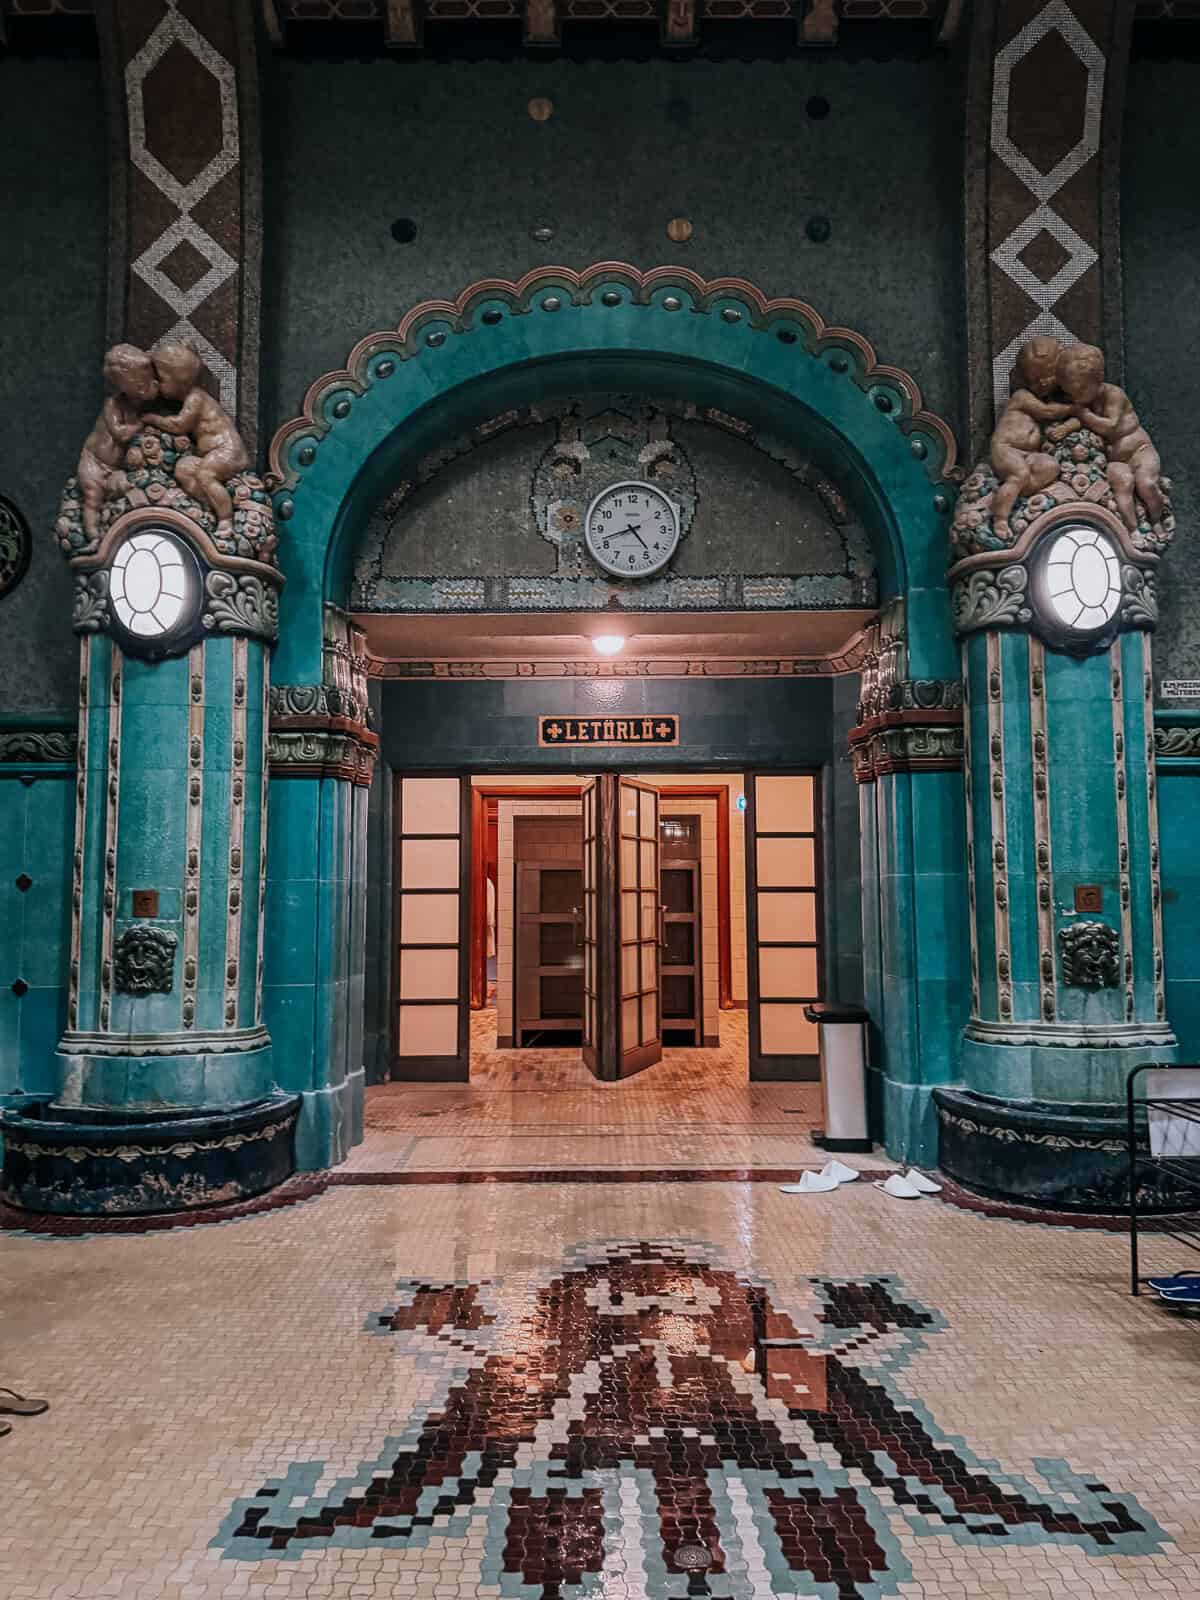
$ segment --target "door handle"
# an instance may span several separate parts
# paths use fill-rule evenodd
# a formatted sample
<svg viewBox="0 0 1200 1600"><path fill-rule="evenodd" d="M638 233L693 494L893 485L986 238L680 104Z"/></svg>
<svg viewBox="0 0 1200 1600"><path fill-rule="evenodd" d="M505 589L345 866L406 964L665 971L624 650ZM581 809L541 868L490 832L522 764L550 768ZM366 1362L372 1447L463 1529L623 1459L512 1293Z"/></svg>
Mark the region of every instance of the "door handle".
<svg viewBox="0 0 1200 1600"><path fill-rule="evenodd" d="M661 949L665 949L665 920L667 909L665 902L660 902L658 906L658 944Z"/></svg>
<svg viewBox="0 0 1200 1600"><path fill-rule="evenodd" d="M585 942L583 920L581 909L577 906L572 906L573 948L583 948Z"/></svg>

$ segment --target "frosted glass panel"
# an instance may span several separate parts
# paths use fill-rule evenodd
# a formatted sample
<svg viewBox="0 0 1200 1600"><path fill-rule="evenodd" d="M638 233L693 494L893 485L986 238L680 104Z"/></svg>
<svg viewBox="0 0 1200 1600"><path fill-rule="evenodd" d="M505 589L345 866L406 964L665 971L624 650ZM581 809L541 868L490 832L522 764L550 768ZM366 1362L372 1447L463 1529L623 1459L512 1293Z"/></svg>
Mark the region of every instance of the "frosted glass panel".
<svg viewBox="0 0 1200 1600"><path fill-rule="evenodd" d="M459 938L459 898L457 894L431 894L427 895L402 895L400 939L404 945L453 944Z"/></svg>
<svg viewBox="0 0 1200 1600"><path fill-rule="evenodd" d="M457 839L406 839L402 840L401 884L403 889L438 888L457 888L459 879L459 858L460 844Z"/></svg>
<svg viewBox="0 0 1200 1600"><path fill-rule="evenodd" d="M623 892L621 896L621 940L631 941L637 939L637 894L632 892Z"/></svg>
<svg viewBox="0 0 1200 1600"><path fill-rule="evenodd" d="M417 1006L400 1004L399 1009L399 1056L456 1056L458 1041L458 1005Z"/></svg>
<svg viewBox="0 0 1200 1600"><path fill-rule="evenodd" d="M758 938L767 943L775 942L812 941L816 939L816 898L813 892L761 894L757 896Z"/></svg>
<svg viewBox="0 0 1200 1600"><path fill-rule="evenodd" d="M638 975L638 945L628 945L621 948L621 991L623 997L637 993L639 988Z"/></svg>
<svg viewBox="0 0 1200 1600"><path fill-rule="evenodd" d="M640 1043L639 1011L639 1000L635 998L622 1003L622 1048L629 1049Z"/></svg>
<svg viewBox="0 0 1200 1600"><path fill-rule="evenodd" d="M401 952L400 961L399 995L402 1000L427 999L455 999L458 992L458 949L436 950L408 948Z"/></svg>
<svg viewBox="0 0 1200 1600"><path fill-rule="evenodd" d="M757 843L757 880L760 887L808 886L815 882L815 863L814 840L805 838L758 838Z"/></svg>
<svg viewBox="0 0 1200 1600"><path fill-rule="evenodd" d="M818 992L817 973L817 952L811 948L794 948L790 949L759 949L759 976L760 994L764 999L785 996L795 997L816 996Z"/></svg>
<svg viewBox="0 0 1200 1600"><path fill-rule="evenodd" d="M641 950L642 969L641 974L641 989L646 990L652 990L656 983L657 953L657 945L642 945Z"/></svg>
<svg viewBox="0 0 1200 1600"><path fill-rule="evenodd" d="M630 786L622 784L620 788L620 833L635 836L638 832L638 808L639 792Z"/></svg>
<svg viewBox="0 0 1200 1600"><path fill-rule="evenodd" d="M642 1028L641 1043L648 1043L656 1037L657 1027L657 1004L655 995L648 995L642 999Z"/></svg>
<svg viewBox="0 0 1200 1600"><path fill-rule="evenodd" d="M817 1054L817 1025L804 1018L802 1005L771 1004L765 1003L760 1006L760 1041L762 1055L774 1055Z"/></svg>
<svg viewBox="0 0 1200 1600"><path fill-rule="evenodd" d="M643 886L654 884L656 877L657 855L657 845L651 841L643 841L640 847L641 853L641 882Z"/></svg>
<svg viewBox="0 0 1200 1600"><path fill-rule="evenodd" d="M646 838L654 838L656 829L656 796L649 792L642 792L640 796L641 806L641 837Z"/></svg>
<svg viewBox="0 0 1200 1600"><path fill-rule="evenodd" d="M402 782L402 810L400 826L403 835L458 833L460 825L460 784L457 778L405 778Z"/></svg>
<svg viewBox="0 0 1200 1600"><path fill-rule="evenodd" d="M810 776L766 776L755 779L755 827L758 832L808 833L814 831L814 779Z"/></svg>
<svg viewBox="0 0 1200 1600"><path fill-rule="evenodd" d="M620 874L621 882L624 887L635 887L637 882L636 874L637 870L637 855L638 845L635 840L622 838L620 842Z"/></svg>
<svg viewBox="0 0 1200 1600"><path fill-rule="evenodd" d="M642 893L641 898L642 903L641 916L641 938L646 939L656 939L658 932L658 902L657 895L653 893Z"/></svg>

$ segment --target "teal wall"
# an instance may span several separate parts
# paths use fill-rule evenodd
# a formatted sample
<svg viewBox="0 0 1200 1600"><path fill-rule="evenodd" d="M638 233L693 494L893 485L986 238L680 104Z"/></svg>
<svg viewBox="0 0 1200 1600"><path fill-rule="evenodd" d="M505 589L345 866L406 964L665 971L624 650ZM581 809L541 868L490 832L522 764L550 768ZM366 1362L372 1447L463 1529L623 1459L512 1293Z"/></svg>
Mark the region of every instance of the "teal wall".
<svg viewBox="0 0 1200 1600"><path fill-rule="evenodd" d="M4 199L0 233L0 367L6 404L0 409L0 491L17 503L31 525L33 540L32 567L18 588L0 602L0 722L13 712L75 711L78 649L70 629L71 581L52 534L61 485L72 470L102 398L100 367L104 344L107 226L106 136L98 62L83 60L33 60L0 56L0 194Z"/></svg>
<svg viewBox="0 0 1200 1600"><path fill-rule="evenodd" d="M1178 533L1157 578L1161 620L1155 641L1156 677L1200 677L1200 445L1195 423L1195 353L1200 344L1200 298L1191 291L1200 257L1200 198L1188 175L1200 170L1200 120L1195 109L1200 86L1200 62L1133 61L1126 92L1121 201L1121 238L1125 320L1126 387L1159 449L1165 473L1171 478Z"/></svg>
<svg viewBox="0 0 1200 1600"><path fill-rule="evenodd" d="M783 63L470 63L308 62L269 56L264 63L265 217L263 403L266 436L296 409L309 382L340 365L361 334L396 324L414 302L450 296L481 276L518 276L535 265L624 260L641 267L678 262L706 276L745 275L770 294L798 294L831 321L867 334L885 361L912 371L932 408L957 421L961 379L961 63L949 54L918 62L845 62L814 57ZM683 247L668 241L664 225L676 214L693 220L696 235ZM818 212L832 221L829 241L810 243L804 223ZM534 95L553 99L552 120L536 125L525 110ZM394 243L389 225L405 216L420 229L413 244ZM810 120L804 102L817 93L831 102L827 119ZM535 244L528 230L543 221L557 228L549 245Z"/></svg>
<svg viewBox="0 0 1200 1600"><path fill-rule="evenodd" d="M55 1045L65 1023L70 943L71 857L74 828L75 790L72 771L57 777L41 776L29 785L13 775L0 774L0 1097L19 1087L27 1091L51 1088ZM11 985L19 979L29 987L22 996L15 995ZM24 874L33 881L27 890L18 889L16 880Z"/></svg>

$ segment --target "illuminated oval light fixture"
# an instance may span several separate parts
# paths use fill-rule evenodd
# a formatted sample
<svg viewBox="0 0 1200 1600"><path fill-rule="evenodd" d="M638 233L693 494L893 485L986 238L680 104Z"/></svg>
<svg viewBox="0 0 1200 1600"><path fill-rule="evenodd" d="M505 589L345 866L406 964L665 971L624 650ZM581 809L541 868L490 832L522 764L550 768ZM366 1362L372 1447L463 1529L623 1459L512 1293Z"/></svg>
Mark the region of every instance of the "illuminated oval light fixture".
<svg viewBox="0 0 1200 1600"><path fill-rule="evenodd" d="M617 635L601 635L592 637L593 649L598 653L605 656L614 656L624 648L625 640L623 636Z"/></svg>

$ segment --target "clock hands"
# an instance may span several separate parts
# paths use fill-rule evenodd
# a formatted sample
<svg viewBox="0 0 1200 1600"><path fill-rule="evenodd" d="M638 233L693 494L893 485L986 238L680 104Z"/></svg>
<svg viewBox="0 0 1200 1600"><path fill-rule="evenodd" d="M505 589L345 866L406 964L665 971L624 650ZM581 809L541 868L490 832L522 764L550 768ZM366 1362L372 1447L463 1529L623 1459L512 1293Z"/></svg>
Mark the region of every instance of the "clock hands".
<svg viewBox="0 0 1200 1600"><path fill-rule="evenodd" d="M632 533L644 550L648 549L637 528L632 525L627 525L625 529L621 530L621 534L628 533Z"/></svg>

